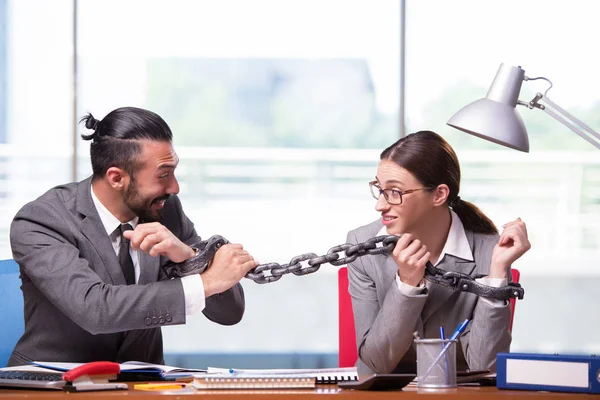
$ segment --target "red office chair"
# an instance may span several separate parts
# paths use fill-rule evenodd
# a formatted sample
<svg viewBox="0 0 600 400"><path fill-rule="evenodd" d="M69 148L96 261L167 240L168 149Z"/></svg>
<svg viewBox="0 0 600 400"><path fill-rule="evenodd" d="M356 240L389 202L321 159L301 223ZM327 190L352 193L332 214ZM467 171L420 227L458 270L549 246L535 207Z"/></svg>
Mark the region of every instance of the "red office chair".
<svg viewBox="0 0 600 400"><path fill-rule="evenodd" d="M338 282L339 326L339 367L350 367L355 365L358 357L356 343L356 337L351 299L348 289L348 274L347 267L343 267L338 270Z"/></svg>
<svg viewBox="0 0 600 400"><path fill-rule="evenodd" d="M516 298L512 298L508 301L510 301L511 313L510 325L510 329L512 332L512 328L514 316L516 302ZM519 283L520 276L520 272L516 269L511 269L511 273L512 281L516 283Z"/></svg>
<svg viewBox="0 0 600 400"><path fill-rule="evenodd" d="M349 367L354 366L358 357L356 342L356 337L351 299L348 290L348 274L347 267L341 267L338 272L338 294L339 316L339 360L338 358L339 367ZM510 329L512 330L512 326L516 301L514 298L510 299L511 313ZM511 269L513 282L519 283L520 273L517 269Z"/></svg>

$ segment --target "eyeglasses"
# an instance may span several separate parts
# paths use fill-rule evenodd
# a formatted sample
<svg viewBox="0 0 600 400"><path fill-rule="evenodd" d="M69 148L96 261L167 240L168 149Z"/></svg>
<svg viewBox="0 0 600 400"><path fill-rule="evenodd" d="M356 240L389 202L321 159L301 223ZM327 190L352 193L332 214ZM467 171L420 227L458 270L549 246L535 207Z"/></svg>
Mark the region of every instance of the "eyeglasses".
<svg viewBox="0 0 600 400"><path fill-rule="evenodd" d="M417 191L424 190L430 190L431 188L427 187L415 189L411 189L402 191L395 189L381 189L377 181L370 181L369 184L371 193L374 198L378 200L381 195L383 194L386 201L391 205L398 205L402 204L403 200L403 195L409 194Z"/></svg>

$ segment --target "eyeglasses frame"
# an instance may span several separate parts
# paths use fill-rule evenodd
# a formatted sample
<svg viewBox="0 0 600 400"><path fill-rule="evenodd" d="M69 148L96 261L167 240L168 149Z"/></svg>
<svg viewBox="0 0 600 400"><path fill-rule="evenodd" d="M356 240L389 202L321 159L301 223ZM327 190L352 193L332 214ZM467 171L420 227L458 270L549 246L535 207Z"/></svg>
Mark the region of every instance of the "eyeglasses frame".
<svg viewBox="0 0 600 400"><path fill-rule="evenodd" d="M430 187L426 187L414 189L401 190L395 189L382 189L379 184L376 180L369 182L370 191L372 195L372 197L378 200L382 194L388 204L393 205L399 205L403 204L403 195L412 193L417 191L426 190L430 190L434 188ZM389 201L389 196L388 192L398 192L400 197L400 203L393 203ZM379 195L377 197L373 192L372 187L374 187L379 191Z"/></svg>

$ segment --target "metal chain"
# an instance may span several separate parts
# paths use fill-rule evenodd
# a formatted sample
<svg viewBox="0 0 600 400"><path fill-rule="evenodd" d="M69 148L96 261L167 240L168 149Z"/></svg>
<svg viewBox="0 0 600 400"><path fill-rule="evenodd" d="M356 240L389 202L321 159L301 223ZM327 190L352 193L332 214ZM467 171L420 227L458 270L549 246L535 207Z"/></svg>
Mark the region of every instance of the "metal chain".
<svg viewBox="0 0 600 400"><path fill-rule="evenodd" d="M298 276L314 273L324 264L328 263L335 266L340 266L348 264L365 255L373 255L391 253L400 237L396 236L383 235L369 239L365 242L354 245L348 243L335 246L328 250L327 254L320 256L314 253L306 253L292 258L289 263L281 265L277 263L269 263L259 265L247 273L246 277L260 284L269 283L277 281L284 275L291 273ZM425 270L425 278L431 282L457 290L473 293L482 297L503 300L514 298L522 299L524 295L524 289L517 283L511 282L505 287L491 287L475 281L479 276L473 277L469 275L453 271L448 271L438 268L427 262ZM301 264L301 263L307 261L308 266Z"/></svg>

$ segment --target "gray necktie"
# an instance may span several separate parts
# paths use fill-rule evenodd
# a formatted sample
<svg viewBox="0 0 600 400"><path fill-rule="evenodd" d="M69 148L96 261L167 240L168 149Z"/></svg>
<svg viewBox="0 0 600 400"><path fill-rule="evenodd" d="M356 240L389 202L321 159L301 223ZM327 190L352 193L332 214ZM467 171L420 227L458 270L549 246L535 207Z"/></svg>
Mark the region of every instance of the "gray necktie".
<svg viewBox="0 0 600 400"><path fill-rule="evenodd" d="M134 230L130 224L122 224L119 228L121 235L121 241L119 249L119 262L127 285L135 284L135 278L134 265L129 252L129 247L130 241L123 236L123 232L129 230Z"/></svg>

